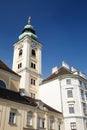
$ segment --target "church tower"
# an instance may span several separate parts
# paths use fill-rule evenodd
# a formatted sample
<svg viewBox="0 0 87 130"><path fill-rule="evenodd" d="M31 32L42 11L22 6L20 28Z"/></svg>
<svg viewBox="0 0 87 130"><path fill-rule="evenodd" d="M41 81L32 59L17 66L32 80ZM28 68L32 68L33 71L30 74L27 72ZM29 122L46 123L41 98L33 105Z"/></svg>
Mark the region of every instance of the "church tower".
<svg viewBox="0 0 87 130"><path fill-rule="evenodd" d="M41 56L42 48L42 44L39 42L38 41L37 35L36 35L34 27L33 27L30 22L30 18L29 16L28 23L24 28L21 35L19 36L19 40L14 44L14 48L13 63L13 70L20 75L21 75L20 84L20 91L33 98L38 98L38 90L39 84L41 83L42 75L41 69L42 71L41 65L42 67L41 62Z"/></svg>

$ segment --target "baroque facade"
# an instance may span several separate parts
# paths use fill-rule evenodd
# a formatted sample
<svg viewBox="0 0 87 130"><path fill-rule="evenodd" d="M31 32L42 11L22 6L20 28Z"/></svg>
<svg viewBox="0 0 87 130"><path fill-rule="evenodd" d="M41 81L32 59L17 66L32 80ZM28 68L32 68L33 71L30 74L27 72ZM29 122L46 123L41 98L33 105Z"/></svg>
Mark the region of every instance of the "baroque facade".
<svg viewBox="0 0 87 130"><path fill-rule="evenodd" d="M52 70L52 74L42 81L42 85L41 83L39 91L39 95L41 99L41 100L50 105L57 110L61 111L63 114L64 120L65 130L87 130L87 79L84 74L76 69L77 68L71 67L71 69L67 63L63 61L62 64L62 66L58 68L59 67L54 67Z"/></svg>
<svg viewBox="0 0 87 130"><path fill-rule="evenodd" d="M36 33L33 27L30 23L30 18L27 25L24 28L21 35L19 36L19 40L14 44L14 48L13 65L13 70L8 67L4 62L0 60L0 130L64 130L63 120L63 116L62 113L56 110L50 106L40 100L39 101L38 94L39 85L41 82L42 77L41 66L41 53L42 45L38 40Z"/></svg>

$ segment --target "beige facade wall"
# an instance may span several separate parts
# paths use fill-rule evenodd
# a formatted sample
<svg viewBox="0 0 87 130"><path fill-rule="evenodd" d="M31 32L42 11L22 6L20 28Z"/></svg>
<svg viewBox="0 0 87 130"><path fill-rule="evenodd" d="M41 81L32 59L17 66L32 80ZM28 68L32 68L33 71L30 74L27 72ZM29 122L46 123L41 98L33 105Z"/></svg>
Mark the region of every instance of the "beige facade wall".
<svg viewBox="0 0 87 130"><path fill-rule="evenodd" d="M2 70L0 70L0 80L4 81L5 85L6 83L6 88L14 91L19 91L19 89L20 77L6 71Z"/></svg>
<svg viewBox="0 0 87 130"><path fill-rule="evenodd" d="M0 99L0 130L27 130L36 129L40 130L41 129L41 130L45 129L46 130L50 130L50 118L53 117L54 121L54 128L52 129L59 130L58 128L58 123L62 124L61 125L61 129L60 130L64 130L63 127L63 121L62 114L46 110L41 110L35 107L29 106L30 105L25 105L23 104L10 101L2 99ZM17 110L15 123L14 124L10 123L9 122L10 113L11 109L13 109ZM33 116L32 121L32 125L28 126L27 125L27 112L32 112L33 115L32 118ZM38 127L38 118L42 118L45 119L45 128L39 128Z"/></svg>

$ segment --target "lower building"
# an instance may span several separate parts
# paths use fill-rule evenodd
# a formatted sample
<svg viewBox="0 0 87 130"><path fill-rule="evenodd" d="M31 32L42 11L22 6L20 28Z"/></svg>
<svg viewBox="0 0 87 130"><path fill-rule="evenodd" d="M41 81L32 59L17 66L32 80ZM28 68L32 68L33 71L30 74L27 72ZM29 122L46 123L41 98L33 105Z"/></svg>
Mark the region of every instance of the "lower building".
<svg viewBox="0 0 87 130"><path fill-rule="evenodd" d="M21 78L18 74L13 71L6 65L1 61L0 62L0 130L64 130L63 120L63 116L61 112L58 111L46 104L40 100L35 99L27 96L22 92L19 91L19 86L20 78Z"/></svg>

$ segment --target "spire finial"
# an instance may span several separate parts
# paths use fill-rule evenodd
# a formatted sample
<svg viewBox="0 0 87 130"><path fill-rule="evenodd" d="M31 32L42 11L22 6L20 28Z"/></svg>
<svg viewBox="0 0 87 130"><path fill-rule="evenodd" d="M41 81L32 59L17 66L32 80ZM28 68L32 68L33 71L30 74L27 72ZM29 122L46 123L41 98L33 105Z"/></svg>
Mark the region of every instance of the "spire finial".
<svg viewBox="0 0 87 130"><path fill-rule="evenodd" d="M30 24L31 20L31 19L30 15L28 19L28 24Z"/></svg>

